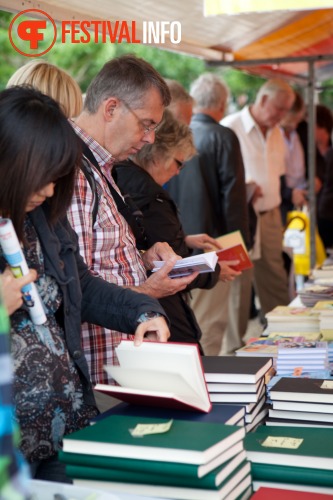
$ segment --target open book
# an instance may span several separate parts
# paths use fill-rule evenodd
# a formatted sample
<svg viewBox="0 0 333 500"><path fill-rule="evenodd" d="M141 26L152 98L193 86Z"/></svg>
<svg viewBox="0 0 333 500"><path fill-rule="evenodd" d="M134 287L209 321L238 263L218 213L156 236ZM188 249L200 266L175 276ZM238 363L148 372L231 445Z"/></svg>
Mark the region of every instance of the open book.
<svg viewBox="0 0 333 500"><path fill-rule="evenodd" d="M181 409L194 409L204 412L208 412L212 409L205 380L199 351L196 344L144 342L137 348L132 341L123 340L116 349L120 366L109 365L105 366L106 370L120 386L97 384L94 389L127 402L137 404L170 407Z"/></svg>
<svg viewBox="0 0 333 500"><path fill-rule="evenodd" d="M229 266L238 271L242 271L254 267L250 259L243 239L240 231L235 231L216 238L216 241L224 248L216 252L219 261L225 261L238 260L240 264Z"/></svg>
<svg viewBox="0 0 333 500"><path fill-rule="evenodd" d="M218 259L215 251L211 252L205 253L181 259L177 261L174 267L169 274L169 276L174 278L177 277L186 276L195 272L203 273L210 272L214 271ZM158 271L165 263L165 261L154 261L154 268L152 272Z"/></svg>

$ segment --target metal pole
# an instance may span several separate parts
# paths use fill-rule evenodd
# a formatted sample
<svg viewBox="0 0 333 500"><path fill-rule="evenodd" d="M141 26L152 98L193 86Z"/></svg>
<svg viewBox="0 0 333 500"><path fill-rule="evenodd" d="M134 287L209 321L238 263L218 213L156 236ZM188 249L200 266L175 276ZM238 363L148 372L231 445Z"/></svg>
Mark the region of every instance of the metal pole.
<svg viewBox="0 0 333 500"><path fill-rule="evenodd" d="M314 269L316 262L316 249L315 242L316 220L316 200L315 187L316 165L316 159L315 132L316 114L314 98L315 70L314 61L312 60L308 62L309 70L308 93L308 164L309 186L309 197L310 219L310 267Z"/></svg>

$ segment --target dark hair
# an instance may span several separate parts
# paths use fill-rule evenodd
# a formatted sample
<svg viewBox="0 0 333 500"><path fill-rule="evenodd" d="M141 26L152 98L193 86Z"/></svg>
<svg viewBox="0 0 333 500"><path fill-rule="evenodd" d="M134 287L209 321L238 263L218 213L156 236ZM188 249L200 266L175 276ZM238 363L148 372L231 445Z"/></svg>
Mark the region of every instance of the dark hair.
<svg viewBox="0 0 333 500"><path fill-rule="evenodd" d="M0 92L0 214L4 217L11 217L19 239L23 239L23 224L27 204L30 197L51 182L56 182L54 196L48 200L50 221L52 223L65 214L73 194L75 171L80 158L80 146L76 135L57 103L51 98L30 87L16 86Z"/></svg>
<svg viewBox="0 0 333 500"><path fill-rule="evenodd" d="M84 109L91 113L96 113L98 108L102 102L112 96L124 101L131 106L135 107L139 107L142 99L145 94L151 87L155 87L160 93L162 102L165 107L169 105L171 100L170 92L166 83L159 73L146 61L133 55L123 55L106 63L88 87L84 103Z"/></svg>
<svg viewBox="0 0 333 500"><path fill-rule="evenodd" d="M330 109L323 105L319 104L317 105L316 106L316 124L318 127L326 129L329 134L331 134L333 129L333 117Z"/></svg>

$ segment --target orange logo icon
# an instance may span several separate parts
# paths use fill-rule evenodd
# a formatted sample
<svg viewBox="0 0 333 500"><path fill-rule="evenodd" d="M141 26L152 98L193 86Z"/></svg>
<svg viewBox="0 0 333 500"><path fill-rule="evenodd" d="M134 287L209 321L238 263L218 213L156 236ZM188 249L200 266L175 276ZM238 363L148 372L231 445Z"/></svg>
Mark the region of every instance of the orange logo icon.
<svg viewBox="0 0 333 500"><path fill-rule="evenodd" d="M57 30L54 20L44 11L37 9L27 9L29 10L22 11L14 17L9 26L9 39L14 49L21 54L28 57L38 57L43 55L49 51L53 46L56 40ZM37 19L27 18L27 14L34 17L38 17Z"/></svg>

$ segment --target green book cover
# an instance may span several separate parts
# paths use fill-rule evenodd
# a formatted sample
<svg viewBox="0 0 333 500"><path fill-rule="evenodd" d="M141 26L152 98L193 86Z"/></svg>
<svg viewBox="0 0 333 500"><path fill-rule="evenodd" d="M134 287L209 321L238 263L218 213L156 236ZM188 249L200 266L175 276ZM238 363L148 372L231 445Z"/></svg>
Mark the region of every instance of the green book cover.
<svg viewBox="0 0 333 500"><path fill-rule="evenodd" d="M295 484L312 485L333 487L333 476L331 470L317 469L302 467L294 467L279 465L260 463L252 463L251 470L252 468L252 476L253 480L264 481L281 482Z"/></svg>
<svg viewBox="0 0 333 500"><path fill-rule="evenodd" d="M319 469L333 470L333 428L316 428L315 430L311 427L268 426L259 426L254 433L247 433L244 442L244 446L246 450L248 459L253 462L260 463L268 463L280 465L286 465L294 467L305 467Z"/></svg>
<svg viewBox="0 0 333 500"><path fill-rule="evenodd" d="M133 437L131 431L139 424L165 424L167 420L145 417L113 415L98 422L94 426L87 427L65 437L63 441L63 448L65 452L89 454L94 454L102 456L114 456L138 459L154 460L198 464L203 464L208 462L237 442L243 439L245 435L244 427L208 423L173 420L170 429L166 432L145 435L141 437Z"/></svg>
<svg viewBox="0 0 333 500"><path fill-rule="evenodd" d="M75 479L79 478L96 480L124 482L145 484L164 485L186 487L205 489L219 489L226 485L233 476L243 469L247 462L244 452L222 466L211 472L202 478L192 478L180 476L154 474L151 472L144 473L132 471L125 471L86 466L72 465L66 465L66 471L67 476Z"/></svg>
<svg viewBox="0 0 333 500"><path fill-rule="evenodd" d="M220 454L214 459L206 464L201 465L171 462L113 457L73 453L67 453L61 450L58 455L60 461L68 465L89 466L100 468L134 471L141 473L159 474L168 475L179 475L185 477L202 477L219 466L231 459L243 451L243 441L239 441L224 452Z"/></svg>

